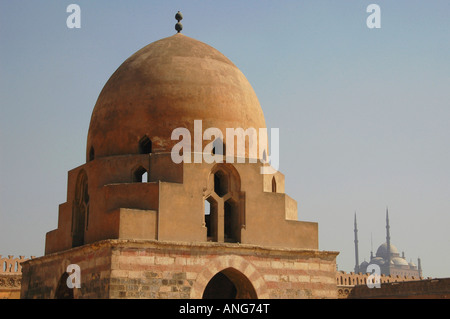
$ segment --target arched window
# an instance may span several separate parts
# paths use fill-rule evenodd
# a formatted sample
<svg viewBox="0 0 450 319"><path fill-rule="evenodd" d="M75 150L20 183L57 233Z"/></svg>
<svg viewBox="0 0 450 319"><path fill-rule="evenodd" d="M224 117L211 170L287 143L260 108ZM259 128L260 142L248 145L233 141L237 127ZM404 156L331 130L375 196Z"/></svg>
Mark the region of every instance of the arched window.
<svg viewBox="0 0 450 319"><path fill-rule="evenodd" d="M148 173L146 169L141 166L139 166L133 173L133 182L136 183L144 183L148 182Z"/></svg>
<svg viewBox="0 0 450 319"><path fill-rule="evenodd" d="M277 192L277 189L276 180L274 176L272 179L272 192L275 193Z"/></svg>
<svg viewBox="0 0 450 319"><path fill-rule="evenodd" d="M207 212L208 203L205 202L205 225L208 230L207 240L211 241L228 242L240 242L241 238L241 229L245 223L243 203L245 199L244 195L240 190L240 178L238 173L234 167L230 164L218 164L212 170L208 180L208 193L204 200L209 201L209 215Z"/></svg>
<svg viewBox="0 0 450 319"><path fill-rule="evenodd" d="M152 143L150 139L146 136L144 136L139 142L139 153L142 154L148 154L152 153Z"/></svg>

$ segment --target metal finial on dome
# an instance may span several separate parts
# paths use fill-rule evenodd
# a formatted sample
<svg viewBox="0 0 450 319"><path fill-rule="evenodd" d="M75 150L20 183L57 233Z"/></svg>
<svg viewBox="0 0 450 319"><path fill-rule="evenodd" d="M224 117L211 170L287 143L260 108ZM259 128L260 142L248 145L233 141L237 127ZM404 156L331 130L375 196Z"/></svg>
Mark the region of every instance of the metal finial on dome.
<svg viewBox="0 0 450 319"><path fill-rule="evenodd" d="M176 23L175 28L178 33L180 33L183 28L183 26L180 22L183 18L182 12L178 11L175 16L175 18L178 22Z"/></svg>

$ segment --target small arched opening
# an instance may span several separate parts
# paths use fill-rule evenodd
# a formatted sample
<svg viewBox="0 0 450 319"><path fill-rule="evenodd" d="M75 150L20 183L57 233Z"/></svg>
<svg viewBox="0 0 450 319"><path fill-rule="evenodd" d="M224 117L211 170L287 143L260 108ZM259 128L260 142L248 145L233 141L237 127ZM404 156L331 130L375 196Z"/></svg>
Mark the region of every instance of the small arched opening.
<svg viewBox="0 0 450 319"><path fill-rule="evenodd" d="M251 282L244 274L237 270L230 267L219 272L214 276L211 279L208 283L203 293L202 299L257 299L257 294Z"/></svg>
<svg viewBox="0 0 450 319"><path fill-rule="evenodd" d="M144 183L148 182L148 173L146 169L144 167L140 166L138 168L134 170L133 175L133 182L136 183Z"/></svg>
<svg viewBox="0 0 450 319"><path fill-rule="evenodd" d="M139 154L148 154L152 153L152 143L150 139L146 136L144 136L139 142Z"/></svg>
<svg viewBox="0 0 450 319"><path fill-rule="evenodd" d="M275 193L277 192L277 186L275 177L273 177L272 180L272 192Z"/></svg>

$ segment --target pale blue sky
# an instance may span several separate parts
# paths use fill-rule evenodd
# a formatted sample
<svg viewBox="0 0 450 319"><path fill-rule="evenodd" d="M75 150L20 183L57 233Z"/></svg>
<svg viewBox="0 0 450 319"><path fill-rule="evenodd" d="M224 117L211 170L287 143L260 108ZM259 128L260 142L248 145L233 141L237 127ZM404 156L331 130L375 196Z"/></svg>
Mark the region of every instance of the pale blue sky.
<svg viewBox="0 0 450 319"><path fill-rule="evenodd" d="M57 228L58 205L66 201L67 171L84 163L87 132L91 113L99 93L109 77L126 58L147 44L175 33L175 14L179 9L183 14L184 34L211 45L223 53L241 69L254 88L265 114L267 126L279 128L281 142L280 169L286 176L286 192L298 202L300 220L319 222L319 249L340 251L337 261L340 269L350 271L354 266L353 233L353 213L358 213L360 249L360 261L369 258L371 232L375 250L385 239L385 209L389 206L392 242L414 262L421 256L425 276L450 277L450 44L450 1L349 1L137 1L23 1L1 0L0 9L0 255L43 255L46 232ZM81 6L81 29L68 29L66 8L71 2ZM371 2L381 6L381 29L368 29L366 8Z"/></svg>

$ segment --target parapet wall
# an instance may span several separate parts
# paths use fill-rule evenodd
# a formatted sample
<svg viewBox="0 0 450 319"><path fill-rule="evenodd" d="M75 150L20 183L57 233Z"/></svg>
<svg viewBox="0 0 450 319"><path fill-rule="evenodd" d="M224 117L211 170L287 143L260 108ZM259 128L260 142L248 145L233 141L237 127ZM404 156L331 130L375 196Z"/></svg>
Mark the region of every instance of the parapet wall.
<svg viewBox="0 0 450 319"><path fill-rule="evenodd" d="M410 276L390 275L380 275L381 288L369 288L367 285L367 280L371 273L359 273L339 271L336 273L337 293L339 299L385 298L414 298L414 296L420 296L417 298L425 298L428 296L437 296L443 298L449 297L449 293L445 293L445 289L449 289L448 286L450 279L436 279Z"/></svg>
<svg viewBox="0 0 450 319"><path fill-rule="evenodd" d="M31 258L25 258L25 256L14 257L13 255L9 255L6 257L2 257L2 255L0 255L0 275L19 275L23 272L22 271L21 263L26 260L34 258L34 256L31 256Z"/></svg>
<svg viewBox="0 0 450 319"><path fill-rule="evenodd" d="M428 279L399 282L382 283L379 288L370 288L365 285L356 286L352 289L346 299L450 299L450 278L436 278L432 279Z"/></svg>
<svg viewBox="0 0 450 319"><path fill-rule="evenodd" d="M34 255L29 258L25 258L25 256L14 257L13 255L8 255L7 257L3 257L0 254L0 299L19 299L20 295L22 272L22 268L21 263L27 260L34 258Z"/></svg>
<svg viewBox="0 0 450 319"><path fill-rule="evenodd" d="M367 279L370 275L370 273L358 273L350 272L348 273L344 271L338 271L336 274L336 281L338 286L347 286L366 285ZM425 279L422 277L409 276L391 275L380 275L380 283L402 282L407 281L413 281Z"/></svg>

